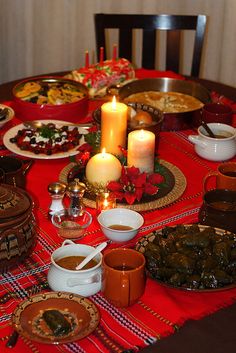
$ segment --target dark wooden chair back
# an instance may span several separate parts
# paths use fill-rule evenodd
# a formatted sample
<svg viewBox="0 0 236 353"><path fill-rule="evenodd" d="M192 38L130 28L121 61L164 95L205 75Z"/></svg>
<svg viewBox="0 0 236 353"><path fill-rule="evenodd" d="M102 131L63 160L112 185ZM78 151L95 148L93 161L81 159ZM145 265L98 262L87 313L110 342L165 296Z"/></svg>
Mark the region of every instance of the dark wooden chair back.
<svg viewBox="0 0 236 353"><path fill-rule="evenodd" d="M202 51L207 19L205 15L198 15L194 16L186 15L167 15L163 14L159 15L116 14L95 14L95 23L96 45L97 54L99 58L100 47L106 48L106 29L119 29L119 41L118 45L119 51L119 57L124 57L132 62L132 45L133 29L143 29L142 50L142 68L155 69L155 58L157 37L156 36L157 30L167 30L166 57L166 65L165 69L179 72L180 68L181 52L181 30L194 30L195 32L191 70L190 75L197 77L199 76ZM106 49L103 57L106 59Z"/></svg>

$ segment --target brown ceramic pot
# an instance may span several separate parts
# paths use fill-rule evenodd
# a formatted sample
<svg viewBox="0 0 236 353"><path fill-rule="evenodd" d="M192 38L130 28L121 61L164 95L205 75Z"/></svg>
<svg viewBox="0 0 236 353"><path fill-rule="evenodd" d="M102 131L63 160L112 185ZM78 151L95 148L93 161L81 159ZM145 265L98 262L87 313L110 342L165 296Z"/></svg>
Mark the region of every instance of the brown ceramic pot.
<svg viewBox="0 0 236 353"><path fill-rule="evenodd" d="M29 256L35 245L36 239L36 224L34 216L32 212L33 208L33 202L31 196L24 190L14 186L5 184L1 184L0 187L0 271L3 272L7 271L10 267L15 266Z"/></svg>

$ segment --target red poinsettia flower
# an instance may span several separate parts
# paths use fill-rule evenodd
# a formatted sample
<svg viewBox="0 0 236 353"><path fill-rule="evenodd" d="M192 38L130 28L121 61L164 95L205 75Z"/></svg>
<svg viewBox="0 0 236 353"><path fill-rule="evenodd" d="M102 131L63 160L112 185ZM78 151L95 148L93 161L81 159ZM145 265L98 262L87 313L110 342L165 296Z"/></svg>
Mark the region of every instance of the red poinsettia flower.
<svg viewBox="0 0 236 353"><path fill-rule="evenodd" d="M158 192L159 188L158 188L157 184L162 183L164 179L161 175L156 173L149 175L146 172L140 173L139 169L134 167L126 168L123 165L121 176L119 181L112 181L107 184L107 189L112 192L115 197L119 200L125 199L128 204L133 204L136 200L139 201L141 200L144 194L150 195L154 195Z"/></svg>
<svg viewBox="0 0 236 353"><path fill-rule="evenodd" d="M86 166L87 163L90 158L91 154L91 151L89 151L82 149L75 157L76 162L81 165L84 166ZM81 148L83 146L82 144Z"/></svg>

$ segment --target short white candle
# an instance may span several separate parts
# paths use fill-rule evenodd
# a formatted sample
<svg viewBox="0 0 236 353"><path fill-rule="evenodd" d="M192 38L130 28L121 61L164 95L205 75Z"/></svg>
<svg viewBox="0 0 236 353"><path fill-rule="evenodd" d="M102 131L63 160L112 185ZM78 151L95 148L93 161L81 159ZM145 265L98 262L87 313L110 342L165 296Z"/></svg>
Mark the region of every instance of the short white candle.
<svg viewBox="0 0 236 353"><path fill-rule="evenodd" d="M115 181L119 179L121 175L121 169L122 169L120 161L114 156L111 154L104 151L101 153L99 153L92 157L88 162L86 166L86 170L85 173L87 181L92 184L96 183L100 183L105 184L109 181Z"/></svg>
<svg viewBox="0 0 236 353"><path fill-rule="evenodd" d="M154 163L155 141L155 134L149 131L143 130L136 130L129 133L128 138L128 156L127 161L128 167L133 166L140 169L140 172L152 173L154 170Z"/></svg>
<svg viewBox="0 0 236 353"><path fill-rule="evenodd" d="M125 103L116 102L114 95L112 102L104 103L101 107L101 148L105 148L107 152L117 155L121 155L122 153L119 146L126 147L127 122L128 107Z"/></svg>

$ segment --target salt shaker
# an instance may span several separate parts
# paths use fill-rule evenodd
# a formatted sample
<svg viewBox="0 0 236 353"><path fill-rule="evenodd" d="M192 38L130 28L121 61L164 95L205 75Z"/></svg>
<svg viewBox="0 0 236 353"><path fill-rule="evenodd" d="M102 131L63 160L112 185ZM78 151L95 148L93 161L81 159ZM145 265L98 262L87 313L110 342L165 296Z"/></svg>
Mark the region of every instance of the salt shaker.
<svg viewBox="0 0 236 353"><path fill-rule="evenodd" d="M70 182L67 187L67 193L70 199L70 208L73 209L79 210L82 215L85 208L83 204L83 197L86 190L86 185L75 178L74 181Z"/></svg>
<svg viewBox="0 0 236 353"><path fill-rule="evenodd" d="M63 200L66 190L66 184L59 182L53 182L48 185L48 191L51 197L51 203L49 207L49 215L51 216L56 212L60 211L64 209Z"/></svg>

